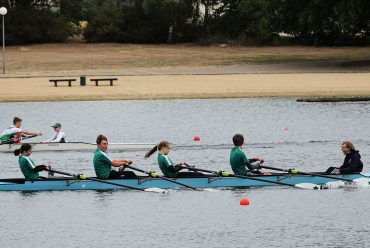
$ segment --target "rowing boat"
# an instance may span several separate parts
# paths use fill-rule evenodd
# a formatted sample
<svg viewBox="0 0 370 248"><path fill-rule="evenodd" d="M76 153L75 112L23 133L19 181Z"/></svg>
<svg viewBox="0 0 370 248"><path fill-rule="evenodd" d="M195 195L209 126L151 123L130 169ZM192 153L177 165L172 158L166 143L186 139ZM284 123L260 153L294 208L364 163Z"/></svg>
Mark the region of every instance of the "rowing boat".
<svg viewBox="0 0 370 248"><path fill-rule="evenodd" d="M122 187L89 180L78 180L72 177L57 177L53 178L41 179L33 181L26 181L20 178L10 179L0 179L0 191L30 191L73 190L105 190L128 189ZM227 177L203 176L205 177L189 178L181 178L173 179L178 182L198 188L240 188L266 186L276 186L276 184L249 179L245 179L233 177ZM154 188L171 189L183 188L184 186L158 178L143 177L139 177L134 179L117 179L105 180L107 181L144 189ZM256 175L251 177L259 179L263 179L275 182L282 182L290 184L308 183L317 184L323 184L337 180L333 179L307 175L294 175L283 173L276 173L278 174L266 175ZM360 178L370 178L370 173L366 173L362 174L357 174L337 175L336 177L353 180Z"/></svg>
<svg viewBox="0 0 370 248"><path fill-rule="evenodd" d="M86 150L90 151L94 151L96 148L96 144L91 143L79 142L69 142L65 143L29 143L33 146L33 151L86 151ZM155 144L147 143L109 143L109 150L131 150L144 149L148 149L152 148ZM22 144L20 143L15 144L0 144L0 152L12 152L16 149L20 148Z"/></svg>

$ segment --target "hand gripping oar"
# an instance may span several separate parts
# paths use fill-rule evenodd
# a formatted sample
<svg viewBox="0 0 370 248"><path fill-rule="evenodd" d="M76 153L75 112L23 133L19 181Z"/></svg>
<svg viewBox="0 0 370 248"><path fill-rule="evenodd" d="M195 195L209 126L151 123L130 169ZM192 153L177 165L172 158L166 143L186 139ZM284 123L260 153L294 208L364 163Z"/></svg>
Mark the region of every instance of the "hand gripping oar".
<svg viewBox="0 0 370 248"><path fill-rule="evenodd" d="M152 171L147 171L131 166L124 166L126 167L136 171L141 172L148 175L149 176L155 178L157 177L170 182L195 190L197 190L197 188L195 188L189 185L179 182L176 181L172 179L170 179L166 177L157 175L156 172Z"/></svg>
<svg viewBox="0 0 370 248"><path fill-rule="evenodd" d="M26 136L21 138L21 141L24 140L36 137L39 135L29 135L31 136ZM19 143L14 143L14 141L10 140L0 143L3 144L17 144Z"/></svg>
<svg viewBox="0 0 370 248"><path fill-rule="evenodd" d="M363 178L353 179L354 180L344 178L327 175L318 174L316 173L302 172L295 169L285 169L273 167L260 165L261 169L262 168L279 171L287 172L291 174L297 174L314 176L319 177L331 179L336 180L338 180L350 182L355 182L355 183L359 182L363 182ZM369 181L368 178L367 180Z"/></svg>
<svg viewBox="0 0 370 248"><path fill-rule="evenodd" d="M282 182L272 181L264 179L241 175L229 174L228 172L224 171L218 171L220 172L203 169L198 168L194 167L187 167L188 170L196 171L205 172L217 175L223 177L229 177L227 176L234 177L258 181L265 182L273 184L281 185L299 188L302 189L322 189L322 187L320 185L309 183L291 184Z"/></svg>
<svg viewBox="0 0 370 248"><path fill-rule="evenodd" d="M107 184L135 190L146 192L165 193L166 193L166 191L162 189L158 188L150 188L146 189L138 188L136 187L123 184L120 184L103 180L102 180L95 178L88 177L82 174L75 174L59 171L51 169L47 169L47 171L51 171L50 172L73 177L77 179L84 180L89 180Z"/></svg>

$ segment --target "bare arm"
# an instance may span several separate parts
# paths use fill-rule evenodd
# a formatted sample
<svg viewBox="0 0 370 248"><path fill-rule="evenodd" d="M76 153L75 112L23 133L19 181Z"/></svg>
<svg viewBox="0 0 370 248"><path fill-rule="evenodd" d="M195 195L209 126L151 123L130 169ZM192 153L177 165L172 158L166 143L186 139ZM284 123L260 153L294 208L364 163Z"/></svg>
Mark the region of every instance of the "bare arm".
<svg viewBox="0 0 370 248"><path fill-rule="evenodd" d="M112 166L117 167L126 166L130 164L129 162L133 163L131 162L133 161L119 160L112 160Z"/></svg>
<svg viewBox="0 0 370 248"><path fill-rule="evenodd" d="M24 135L33 135L40 136L43 134L41 132L37 132L27 131L22 131L21 134Z"/></svg>

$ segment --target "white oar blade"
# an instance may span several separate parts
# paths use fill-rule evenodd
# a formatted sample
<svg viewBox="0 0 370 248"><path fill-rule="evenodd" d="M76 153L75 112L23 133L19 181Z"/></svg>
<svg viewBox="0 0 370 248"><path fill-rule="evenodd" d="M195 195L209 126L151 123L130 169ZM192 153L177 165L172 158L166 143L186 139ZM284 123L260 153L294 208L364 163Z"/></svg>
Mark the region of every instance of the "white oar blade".
<svg viewBox="0 0 370 248"><path fill-rule="evenodd" d="M329 189L337 189L343 187L347 186L346 185L346 183L342 181L332 181L330 182L329 182L323 185L322 188Z"/></svg>
<svg viewBox="0 0 370 248"><path fill-rule="evenodd" d="M151 192L160 193L168 193L168 191L164 189L158 188L149 188L144 190L147 192Z"/></svg>
<svg viewBox="0 0 370 248"><path fill-rule="evenodd" d="M355 184L357 186L363 188L361 187L365 188L369 188L370 186L370 179L368 178L364 178L365 177L361 178L358 178L353 180L353 181Z"/></svg>
<svg viewBox="0 0 370 248"><path fill-rule="evenodd" d="M316 184L308 183L299 183L301 184L296 184L295 187L302 189L316 190L320 190L321 188L321 186Z"/></svg>

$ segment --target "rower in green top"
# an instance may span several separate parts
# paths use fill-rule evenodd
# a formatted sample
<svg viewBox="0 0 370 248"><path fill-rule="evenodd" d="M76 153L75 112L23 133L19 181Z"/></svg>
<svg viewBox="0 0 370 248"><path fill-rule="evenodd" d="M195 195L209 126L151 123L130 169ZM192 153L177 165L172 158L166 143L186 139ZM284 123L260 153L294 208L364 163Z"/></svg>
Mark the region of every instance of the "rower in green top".
<svg viewBox="0 0 370 248"><path fill-rule="evenodd" d="M13 120L13 124L3 131L0 138L2 143L19 143L22 137L29 135L41 136L43 134L40 132L27 131L21 130L22 120L21 118L15 117Z"/></svg>
<svg viewBox="0 0 370 248"><path fill-rule="evenodd" d="M34 162L31 160L30 156L32 152L32 148L30 144L26 143L24 143L20 148L15 150L14 153L15 156L19 156L18 162L21 170L26 180L31 181L37 180L39 177L39 172L45 170L50 169L50 165L46 164L36 166Z"/></svg>
<svg viewBox="0 0 370 248"><path fill-rule="evenodd" d="M101 179L106 179L129 178L136 178L136 174L131 171L124 171L125 167L132 164L132 161L128 160L114 160L110 158L106 152L108 148L108 138L103 135L99 135L96 140L97 146L93 159L94 168L97 177ZM115 167L120 167L118 171L112 170L112 166Z"/></svg>
<svg viewBox="0 0 370 248"><path fill-rule="evenodd" d="M248 159L245 153L242 149L242 147L244 143L244 139L243 135L239 134L235 134L233 137L233 142L235 146L231 151L230 156L230 162L232 170L233 170L234 174L239 175L258 174L262 174L259 170L259 164L262 164L264 161L264 159L259 157ZM254 164L252 163L259 161L258 162L260 163Z"/></svg>
<svg viewBox="0 0 370 248"><path fill-rule="evenodd" d="M188 167L187 163L185 162L180 163L175 165L168 155L170 151L171 147L169 142L165 141L161 141L158 145L154 146L145 156L145 158L148 158L157 151L158 151L157 161L161 171L166 177L177 178L201 177L204 176L202 173L196 172L179 172L182 170Z"/></svg>

